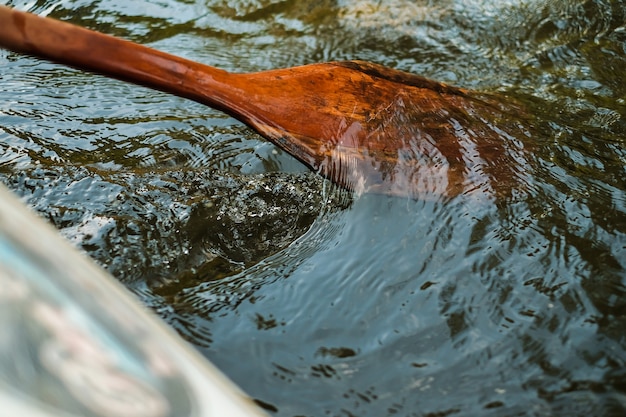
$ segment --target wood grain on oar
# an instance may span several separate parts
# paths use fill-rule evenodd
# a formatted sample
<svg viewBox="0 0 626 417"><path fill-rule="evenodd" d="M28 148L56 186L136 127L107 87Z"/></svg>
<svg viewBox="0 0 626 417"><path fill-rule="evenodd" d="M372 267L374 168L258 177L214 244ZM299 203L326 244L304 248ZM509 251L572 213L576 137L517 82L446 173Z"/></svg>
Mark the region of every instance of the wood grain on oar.
<svg viewBox="0 0 626 417"><path fill-rule="evenodd" d="M524 127L512 120L511 110L491 99L415 75L360 61L332 62L246 74L231 73L130 42L65 23L0 6L0 46L12 50L143 85L197 101L230 114L255 130L313 169L337 183L358 192L374 192L417 197L428 194L452 196L476 191L497 192L496 188L508 188L515 183L523 153L519 136L525 134Z"/></svg>

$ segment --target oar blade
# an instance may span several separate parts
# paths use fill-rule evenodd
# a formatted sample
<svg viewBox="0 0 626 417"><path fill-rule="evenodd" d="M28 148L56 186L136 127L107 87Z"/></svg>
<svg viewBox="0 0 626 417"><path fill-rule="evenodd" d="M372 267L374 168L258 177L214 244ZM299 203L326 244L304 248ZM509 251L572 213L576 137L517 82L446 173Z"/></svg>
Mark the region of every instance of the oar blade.
<svg viewBox="0 0 626 417"><path fill-rule="evenodd" d="M431 196L453 196L463 193L506 194L518 182L519 165L524 163L524 143L518 138L528 136L527 128L519 116L523 113L516 105L508 104L467 91L406 73L359 61L307 65L306 66L241 75L243 85L251 86L244 92L250 96L246 106L239 109L241 118L262 134L318 172L339 184L359 193L370 192L417 197Z"/></svg>

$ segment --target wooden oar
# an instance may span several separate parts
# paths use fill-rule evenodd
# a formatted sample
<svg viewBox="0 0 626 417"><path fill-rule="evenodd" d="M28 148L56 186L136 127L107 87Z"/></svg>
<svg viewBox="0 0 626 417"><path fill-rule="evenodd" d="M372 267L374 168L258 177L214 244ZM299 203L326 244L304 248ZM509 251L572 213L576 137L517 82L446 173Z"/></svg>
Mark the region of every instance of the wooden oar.
<svg viewBox="0 0 626 417"><path fill-rule="evenodd" d="M513 121L509 109L488 98L415 75L360 61L324 63L245 74L231 73L77 26L0 6L0 46L12 50L164 91L202 103L232 115L313 169L337 183L358 192L376 192L417 197L424 194L451 195L478 190L493 190L499 183L509 187L517 173L521 144L515 139L523 128Z"/></svg>

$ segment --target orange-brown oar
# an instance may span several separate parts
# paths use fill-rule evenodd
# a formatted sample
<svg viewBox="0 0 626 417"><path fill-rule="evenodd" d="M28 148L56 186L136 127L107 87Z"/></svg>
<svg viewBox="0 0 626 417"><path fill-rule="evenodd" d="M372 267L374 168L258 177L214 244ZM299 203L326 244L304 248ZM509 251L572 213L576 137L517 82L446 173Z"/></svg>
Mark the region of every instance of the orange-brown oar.
<svg viewBox="0 0 626 417"><path fill-rule="evenodd" d="M418 197L424 194L450 195L477 190L494 190L499 184L508 189L517 173L516 166L520 160L521 146L510 129L518 129L505 109L489 99L474 97L474 93L403 72L360 61L326 63L247 74L231 73L73 25L0 6L0 46L12 50L139 84L185 97L229 113L315 170L339 184L359 192L377 192Z"/></svg>

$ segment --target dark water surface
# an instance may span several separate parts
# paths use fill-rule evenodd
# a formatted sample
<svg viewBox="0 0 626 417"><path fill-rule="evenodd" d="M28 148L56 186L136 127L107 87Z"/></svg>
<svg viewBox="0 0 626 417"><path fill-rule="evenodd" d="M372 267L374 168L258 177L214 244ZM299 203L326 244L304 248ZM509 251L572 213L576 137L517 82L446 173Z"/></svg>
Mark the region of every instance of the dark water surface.
<svg viewBox="0 0 626 417"><path fill-rule="evenodd" d="M105 1L71 0L2 2L107 32L231 71L253 71L321 61L360 58L521 102L535 118L530 137L518 138L531 150L518 190L496 198L411 199L371 195L354 196L323 180L231 118L195 103L0 50L0 179L57 226L65 236L100 262L231 378L276 416L624 416L626 409L626 3L622 1L452 0L439 1L307 0Z"/></svg>

